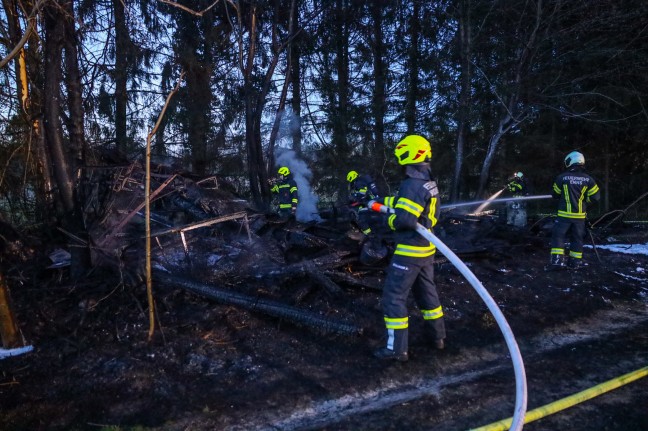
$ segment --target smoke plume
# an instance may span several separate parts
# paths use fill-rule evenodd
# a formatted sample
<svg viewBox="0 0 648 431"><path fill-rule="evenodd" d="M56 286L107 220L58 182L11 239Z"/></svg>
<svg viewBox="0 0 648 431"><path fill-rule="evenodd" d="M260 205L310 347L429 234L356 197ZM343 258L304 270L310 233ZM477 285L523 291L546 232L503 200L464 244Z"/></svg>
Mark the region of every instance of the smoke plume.
<svg viewBox="0 0 648 431"><path fill-rule="evenodd" d="M321 221L317 208L318 198L313 192L310 185L310 180L312 177L312 173L304 161L298 158L294 151L286 149L278 149L276 160L277 167L283 166L287 166L292 174L294 179L297 184L299 201L296 214L296 219L301 222L317 221Z"/></svg>

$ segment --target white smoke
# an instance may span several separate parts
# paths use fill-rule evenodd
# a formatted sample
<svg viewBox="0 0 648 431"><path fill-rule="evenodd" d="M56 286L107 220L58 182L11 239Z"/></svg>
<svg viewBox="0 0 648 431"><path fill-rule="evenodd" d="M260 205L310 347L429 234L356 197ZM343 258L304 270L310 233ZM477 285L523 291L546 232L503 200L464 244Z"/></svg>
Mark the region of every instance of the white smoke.
<svg viewBox="0 0 648 431"><path fill-rule="evenodd" d="M293 178L297 184L299 200L296 213L296 219L301 222L317 221L321 221L317 208L318 198L313 192L310 185L310 180L312 177L312 173L305 162L297 157L296 153L292 150L278 148L277 152L276 163L277 167L284 166L288 167L293 176Z"/></svg>

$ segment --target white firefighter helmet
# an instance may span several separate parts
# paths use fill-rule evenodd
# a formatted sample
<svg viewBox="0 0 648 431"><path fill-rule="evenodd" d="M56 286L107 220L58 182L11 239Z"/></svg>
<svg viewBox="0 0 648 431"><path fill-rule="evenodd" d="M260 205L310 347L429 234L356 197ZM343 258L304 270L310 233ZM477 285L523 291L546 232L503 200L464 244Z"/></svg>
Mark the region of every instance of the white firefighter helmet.
<svg viewBox="0 0 648 431"><path fill-rule="evenodd" d="M582 153L576 151L572 151L565 157L564 162L566 167L568 168L575 165L581 165L581 166L585 164L585 159Z"/></svg>

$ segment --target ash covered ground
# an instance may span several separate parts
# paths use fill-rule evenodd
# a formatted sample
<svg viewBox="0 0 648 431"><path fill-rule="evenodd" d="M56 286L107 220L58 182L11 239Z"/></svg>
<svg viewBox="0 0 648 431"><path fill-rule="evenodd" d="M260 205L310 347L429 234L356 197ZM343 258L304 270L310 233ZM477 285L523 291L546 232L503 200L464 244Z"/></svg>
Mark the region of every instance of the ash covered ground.
<svg viewBox="0 0 648 431"><path fill-rule="evenodd" d="M367 266L359 263L360 246L356 229L345 223L297 224L269 222L259 229L252 220L252 240L235 222L228 233L216 230L187 233L189 258L177 236L162 238L155 250L154 290L157 326L153 341L147 342L148 315L145 285L97 271L73 284L64 269L48 269L34 261L13 268L7 276L22 333L34 352L0 360L0 430L142 430L466 430L512 416L515 399L515 381L511 360L497 323L475 291L442 256L437 256L436 279L445 312L448 334L446 350L436 351L427 344L414 303L410 307L410 360L405 363L385 363L371 357L371 350L382 343L383 327L380 299L385 260ZM501 308L517 339L527 369L529 410L648 365L648 255L586 248L584 270L545 272L549 249L548 230L541 228L518 230L493 221L443 219L437 231L471 268ZM526 425L523 429L617 430L648 429L648 379L641 379L572 408ZM596 244L648 244L648 231L640 226L620 226L614 230L594 231ZM285 317L256 308L262 304L286 304ZM228 299L222 292L241 294Z"/></svg>

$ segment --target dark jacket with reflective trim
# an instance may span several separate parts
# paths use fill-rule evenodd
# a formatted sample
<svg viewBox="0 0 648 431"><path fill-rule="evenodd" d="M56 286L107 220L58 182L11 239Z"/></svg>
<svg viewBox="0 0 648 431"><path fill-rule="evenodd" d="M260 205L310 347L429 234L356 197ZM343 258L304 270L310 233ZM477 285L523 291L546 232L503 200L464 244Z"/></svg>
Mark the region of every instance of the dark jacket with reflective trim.
<svg viewBox="0 0 648 431"><path fill-rule="evenodd" d="M279 202L279 209L289 209L297 206L298 202L298 190L297 185L293 178L291 173L283 182L277 184L272 187L271 191L279 194L278 198Z"/></svg>
<svg viewBox="0 0 648 431"><path fill-rule="evenodd" d="M402 182L397 196L384 198L385 204L395 209L394 214L389 215L388 222L391 229L395 231L395 237L397 245L394 255L406 256L414 258L423 258L433 255L437 248L416 231L417 223L431 231L438 219L440 211L438 186L432 179L429 165L407 165L406 170L406 177Z"/></svg>
<svg viewBox="0 0 648 431"><path fill-rule="evenodd" d="M379 196L377 187L373 179L368 175L361 175L354 182L349 183L350 199L353 201L360 203L365 203L371 200L376 200Z"/></svg>
<svg viewBox="0 0 648 431"><path fill-rule="evenodd" d="M598 201L600 198L599 188L594 179L584 171L584 168L580 166L575 166L557 176L553 184L552 196L559 200L557 216L572 219L585 219L587 203L593 201Z"/></svg>
<svg viewBox="0 0 648 431"><path fill-rule="evenodd" d="M506 187L509 194L514 197L524 196L528 194L526 180L523 178L513 178L508 182Z"/></svg>

